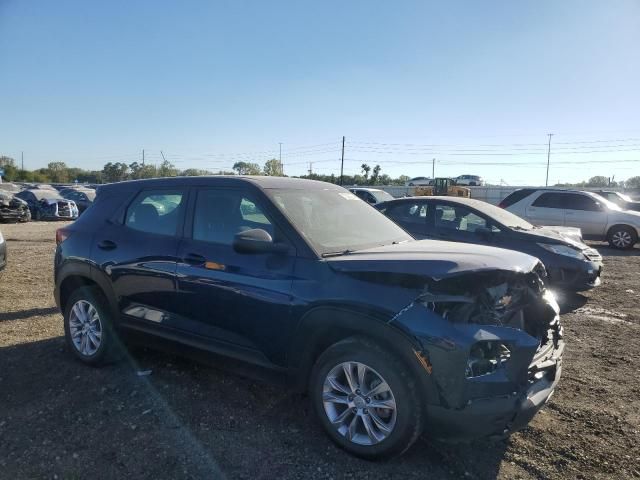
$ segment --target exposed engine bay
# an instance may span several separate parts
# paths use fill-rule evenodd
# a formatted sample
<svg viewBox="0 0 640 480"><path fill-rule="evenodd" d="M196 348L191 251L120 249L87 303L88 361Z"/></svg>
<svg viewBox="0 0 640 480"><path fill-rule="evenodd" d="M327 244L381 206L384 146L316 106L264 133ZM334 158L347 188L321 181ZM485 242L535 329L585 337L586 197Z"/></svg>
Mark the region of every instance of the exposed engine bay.
<svg viewBox="0 0 640 480"><path fill-rule="evenodd" d="M537 270L527 273L499 272L483 272L458 276L436 282L429 286L427 291L417 299L431 310L448 320L457 323L473 323L483 325L505 326L522 330L543 342L546 341L549 326L555 315L551 312L545 312L547 305L540 300L546 295L543 281L544 269L541 264Z"/></svg>

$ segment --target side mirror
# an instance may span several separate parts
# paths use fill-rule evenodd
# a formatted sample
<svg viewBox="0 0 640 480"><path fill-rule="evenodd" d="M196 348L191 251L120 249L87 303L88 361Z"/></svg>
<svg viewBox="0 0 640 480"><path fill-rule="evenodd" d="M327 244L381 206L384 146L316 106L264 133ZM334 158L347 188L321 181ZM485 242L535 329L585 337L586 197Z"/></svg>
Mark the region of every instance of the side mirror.
<svg viewBox="0 0 640 480"><path fill-rule="evenodd" d="M233 245L234 250L239 253L253 254L266 253L285 253L290 249L285 243L275 243L269 233L262 229L251 229L240 232L234 236Z"/></svg>

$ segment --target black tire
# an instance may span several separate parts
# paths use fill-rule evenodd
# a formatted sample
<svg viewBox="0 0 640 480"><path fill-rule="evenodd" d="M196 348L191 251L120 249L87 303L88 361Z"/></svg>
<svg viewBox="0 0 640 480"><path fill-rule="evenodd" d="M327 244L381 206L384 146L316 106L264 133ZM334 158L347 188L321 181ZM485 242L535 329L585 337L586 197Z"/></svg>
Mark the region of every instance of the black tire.
<svg viewBox="0 0 640 480"><path fill-rule="evenodd" d="M356 456L370 460L384 459L400 455L412 445L422 432L423 422L423 403L416 380L411 376L410 369L392 352L365 338L353 337L334 344L321 354L313 368L310 381L309 390L313 407L317 416L328 435L338 446ZM357 362L365 365L381 376L389 386L395 401L395 424L388 436L378 443L367 445L355 443L338 431L329 418L323 399L325 380L331 371L345 362Z"/></svg>
<svg viewBox="0 0 640 480"><path fill-rule="evenodd" d="M119 359L122 347L118 338L113 329L113 325L109 307L105 298L101 291L96 287L90 287L86 286L79 288L72 293L67 303L64 315L64 323L65 337L68 347L79 360L88 365L97 366L113 362ZM70 320L72 309L79 302L85 302L94 307L98 315L100 326L101 336L99 345L95 351L88 354L83 354L73 340L71 334Z"/></svg>
<svg viewBox="0 0 640 480"><path fill-rule="evenodd" d="M631 227L624 225L616 225L610 229L607 235L607 239L611 247L614 248L624 250L633 248L638 240L637 232Z"/></svg>

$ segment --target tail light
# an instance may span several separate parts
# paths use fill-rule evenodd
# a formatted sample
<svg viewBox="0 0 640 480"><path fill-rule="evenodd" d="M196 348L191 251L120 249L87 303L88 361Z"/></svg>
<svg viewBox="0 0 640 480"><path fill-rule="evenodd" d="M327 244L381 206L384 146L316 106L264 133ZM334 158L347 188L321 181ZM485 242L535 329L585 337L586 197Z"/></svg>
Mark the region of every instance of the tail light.
<svg viewBox="0 0 640 480"><path fill-rule="evenodd" d="M69 237L71 232L68 229L62 228L56 230L56 235L55 237L56 241L56 245L60 245L62 243Z"/></svg>

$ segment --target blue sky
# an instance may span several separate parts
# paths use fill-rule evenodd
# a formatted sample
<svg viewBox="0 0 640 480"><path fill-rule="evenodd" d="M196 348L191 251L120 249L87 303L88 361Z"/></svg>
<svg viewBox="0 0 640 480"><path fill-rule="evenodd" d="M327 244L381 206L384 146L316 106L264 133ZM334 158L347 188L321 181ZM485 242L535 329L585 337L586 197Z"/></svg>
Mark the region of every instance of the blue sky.
<svg viewBox="0 0 640 480"><path fill-rule="evenodd" d="M480 174L492 181L513 184L544 183L547 133L553 132L550 182L581 180L597 174L625 178L640 173L640 3L636 1L395 1L113 1L105 2L0 0L0 153L19 159L24 150L26 169L44 166L51 160L97 170L108 161L136 162L145 148L147 161L159 162L161 149L179 168L229 169L236 160L263 162L278 154L278 143L282 141L284 169L289 175L304 174L312 161L314 172L339 173L340 139L346 135L345 173L356 173L361 163L380 164L389 175L431 175L431 158L437 158L436 175Z"/></svg>

